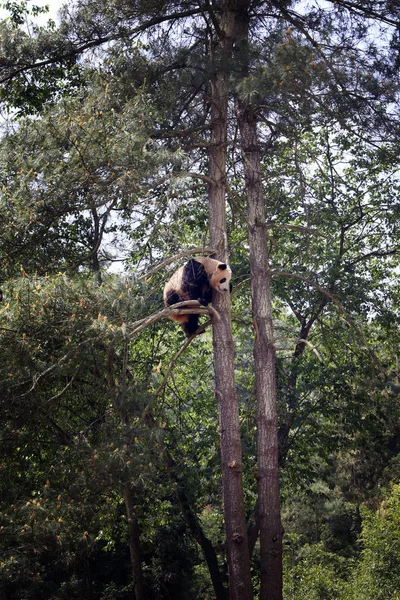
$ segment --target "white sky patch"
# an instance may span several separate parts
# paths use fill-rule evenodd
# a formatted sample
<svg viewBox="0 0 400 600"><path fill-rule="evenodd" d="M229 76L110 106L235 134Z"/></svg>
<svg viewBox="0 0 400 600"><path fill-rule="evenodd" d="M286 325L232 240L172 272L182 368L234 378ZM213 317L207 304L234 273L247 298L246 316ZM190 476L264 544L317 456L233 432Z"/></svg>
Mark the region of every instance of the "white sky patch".
<svg viewBox="0 0 400 600"><path fill-rule="evenodd" d="M35 18L30 16L31 23L32 21L36 25L44 26L49 19L51 19L55 21L58 26L59 22L59 16L58 16L60 8L65 4L65 0L30 0L27 7L28 9L33 6L44 7L48 6L50 10L46 13L42 14ZM5 1L0 2L0 20L3 20L9 17L10 12L3 8Z"/></svg>

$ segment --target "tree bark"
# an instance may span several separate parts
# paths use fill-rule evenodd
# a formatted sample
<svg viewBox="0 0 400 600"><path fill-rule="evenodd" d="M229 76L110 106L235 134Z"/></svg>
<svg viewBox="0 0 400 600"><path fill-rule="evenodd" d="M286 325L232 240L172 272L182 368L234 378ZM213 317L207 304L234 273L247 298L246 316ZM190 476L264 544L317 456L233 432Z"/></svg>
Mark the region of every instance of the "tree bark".
<svg viewBox="0 0 400 600"><path fill-rule="evenodd" d="M265 208L260 169L260 153L256 119L251 106L246 107L238 103L238 113L245 178L248 212L248 231L252 295L253 322L255 330L254 351L258 436L258 500L259 506L261 579L260 600L282 600L282 529L280 511L276 393L275 366L275 349L273 343L273 332L269 261L267 246L267 234Z"/></svg>
<svg viewBox="0 0 400 600"><path fill-rule="evenodd" d="M141 565L142 565L140 547L139 525L134 510L134 492L131 487L127 486L124 493L126 510L128 522L128 540L133 577L133 584L135 596L135 600L147 600L148 597L145 590Z"/></svg>
<svg viewBox="0 0 400 600"><path fill-rule="evenodd" d="M205 535L194 512L192 510L188 496L176 472L176 463L168 450L161 440L163 460L171 480L176 484L175 494L188 528L194 538L200 546L207 564L214 590L216 600L226 600L227 596L226 590L224 586L215 550L211 542ZM145 415L145 421L149 428L156 429L157 425L149 409Z"/></svg>
<svg viewBox="0 0 400 600"><path fill-rule="evenodd" d="M284 465L290 445L289 435L294 423L298 409L298 401L297 387L298 373L300 361L307 346L299 341L296 346L292 356L290 371L287 380L286 409L286 414L284 420L280 425L278 431L279 462L280 468ZM311 329L314 323L323 311L327 303L327 298L325 295L322 299L319 305L308 320L297 313L292 309L295 315L301 323L301 327L298 338L300 341L307 340Z"/></svg>
<svg viewBox="0 0 400 600"><path fill-rule="evenodd" d="M218 403L222 470L223 503L226 535L226 546L229 576L229 596L231 600L251 600L253 597L243 495L242 472L242 458L238 402L234 373L234 345L231 325L230 296L213 292L213 304L221 318L213 323L213 341L215 368L215 395ZM226 174L228 97L226 80L232 52L235 29L235 3L231 0L223 0L221 6L221 22L218 43L213 46L214 74L211 84L211 142L209 152L209 173L212 183L209 184L209 213L210 243L217 251L217 259L226 262L228 257L226 225Z"/></svg>
<svg viewBox="0 0 400 600"><path fill-rule="evenodd" d="M124 489L124 496L128 525L128 542L130 553L133 584L133 591L135 595L135 600L147 600L148 597L145 589L143 576L140 546L140 538L138 521L134 509L135 500L134 489L130 486L126 485ZM121 405L121 398L116 385L114 375L115 352L114 347L110 345L107 351L107 365L106 372L109 389L113 404L113 409L125 426L129 423L128 415ZM121 395L124 396L126 389L126 358L128 350L127 342L125 343L122 370L122 380ZM128 445L131 441L127 439Z"/></svg>

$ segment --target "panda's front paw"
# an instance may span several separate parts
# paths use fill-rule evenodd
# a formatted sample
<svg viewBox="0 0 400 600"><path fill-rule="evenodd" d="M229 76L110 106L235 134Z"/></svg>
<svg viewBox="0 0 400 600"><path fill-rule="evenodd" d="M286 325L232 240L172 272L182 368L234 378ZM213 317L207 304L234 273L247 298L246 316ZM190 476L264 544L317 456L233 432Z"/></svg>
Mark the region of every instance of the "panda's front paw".
<svg viewBox="0 0 400 600"><path fill-rule="evenodd" d="M203 306L208 306L209 302L204 298L198 298L199 303Z"/></svg>

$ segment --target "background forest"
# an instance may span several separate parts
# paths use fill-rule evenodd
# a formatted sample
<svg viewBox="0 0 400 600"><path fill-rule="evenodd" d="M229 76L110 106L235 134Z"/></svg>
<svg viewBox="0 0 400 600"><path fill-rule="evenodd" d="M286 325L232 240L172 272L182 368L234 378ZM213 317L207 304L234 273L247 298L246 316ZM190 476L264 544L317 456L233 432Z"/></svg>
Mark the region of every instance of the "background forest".
<svg viewBox="0 0 400 600"><path fill-rule="evenodd" d="M211 600L260 598L264 600L400 600L400 472L399 273L400 239L399 120L400 10L396 2L240 0L76 0L62 8L58 25L46 16L46 10L27 1L3 2L4 18L0 23L1 134L0 145L0 404L0 600L126 600ZM215 381L215 326L185 342L182 330L163 313L162 289L172 272L193 254L209 254L226 250L233 273L231 325L234 343L235 408L240 423L242 498L248 538L250 583L240 588L226 537L228 491L222 479L220 445L225 433ZM269 423L275 431L283 531L283 585L266 571L259 531L261 419L257 376L272 372L277 397ZM265 284L274 330L268 329L273 362L260 368L254 347L262 336L256 314L257 290ZM218 247L212 228L216 180L226 209L225 247ZM259 264L254 250L256 231L265 236ZM262 580L274 578L273 589Z"/></svg>

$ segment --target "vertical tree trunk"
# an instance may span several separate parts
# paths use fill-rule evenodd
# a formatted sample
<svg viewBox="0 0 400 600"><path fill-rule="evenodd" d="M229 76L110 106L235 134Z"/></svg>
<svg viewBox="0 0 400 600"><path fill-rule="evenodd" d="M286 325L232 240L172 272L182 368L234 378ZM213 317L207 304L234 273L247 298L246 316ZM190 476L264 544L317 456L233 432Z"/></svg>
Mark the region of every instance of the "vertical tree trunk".
<svg viewBox="0 0 400 600"><path fill-rule="evenodd" d="M306 347L304 343L298 342L293 353L291 363L290 372L287 379L286 406L286 414L284 420L280 425L278 431L279 461L281 468L286 459L289 447L289 435L293 425L298 407L299 400L297 390L298 373L300 362ZM308 320L300 315L295 314L301 324L301 328L298 337L301 341L306 340L315 321L322 312L327 303L327 298L325 295L322 299L319 305Z"/></svg>
<svg viewBox="0 0 400 600"><path fill-rule="evenodd" d="M280 511L276 398L275 363L275 351L273 343L273 333L269 262L267 247L266 217L260 170L260 154L256 120L251 107L244 107L239 105L238 112L248 208L248 231L252 293L253 322L255 330L254 353L257 403L258 409L257 419L258 429L258 491L260 535L261 585L260 600L282 600L282 529Z"/></svg>
<svg viewBox="0 0 400 600"><path fill-rule="evenodd" d="M189 530L202 549L209 571L214 590L216 600L226 600L227 596L226 590L224 586L215 550L211 542L205 535L201 527L196 515L191 507L189 498L178 476L175 462L162 440L159 443L162 449L162 454L165 466L171 479L175 484L175 495L179 504ZM145 422L151 429L155 429L157 425L152 415L150 410L147 410L145 416Z"/></svg>
<svg viewBox="0 0 400 600"><path fill-rule="evenodd" d="M133 583L135 596L135 600L147 600L147 595L145 589L141 565L142 565L140 549L140 542L138 521L137 520L134 509L134 493L131 487L127 486L125 489L125 501L128 523L128 539L133 577Z"/></svg>
<svg viewBox="0 0 400 600"><path fill-rule="evenodd" d="M229 578L229 592L231 600L249 600L253 597L243 495L241 442L237 395L234 374L234 345L231 324L230 299L227 295L214 293L213 304L222 318L213 324L213 339L215 370L215 395L218 402L222 472L223 498ZM215 74L212 81L211 116L211 141L209 153L209 172L212 182L209 186L209 213L210 243L217 251L217 259L227 262L226 205L225 201L226 189L227 121L228 101L226 78L232 51L235 28L235 13L233 0L223 0L221 7L221 21L218 44L214 48L215 52L214 61Z"/></svg>
<svg viewBox="0 0 400 600"><path fill-rule="evenodd" d="M128 525L128 542L130 553L133 584L133 589L135 600L147 600L147 595L144 584L140 547L140 541L138 521L134 509L135 500L134 489L127 484L124 489L124 497L126 509ZM114 376L115 351L112 345L108 346L107 356L107 367L106 372L109 389L113 404L113 409L120 419L122 424L127 425L129 422L127 413L122 407L121 401L126 391L126 367L128 347L127 341L125 342L122 366L122 378L121 395L117 389ZM128 445L131 441L127 439Z"/></svg>

